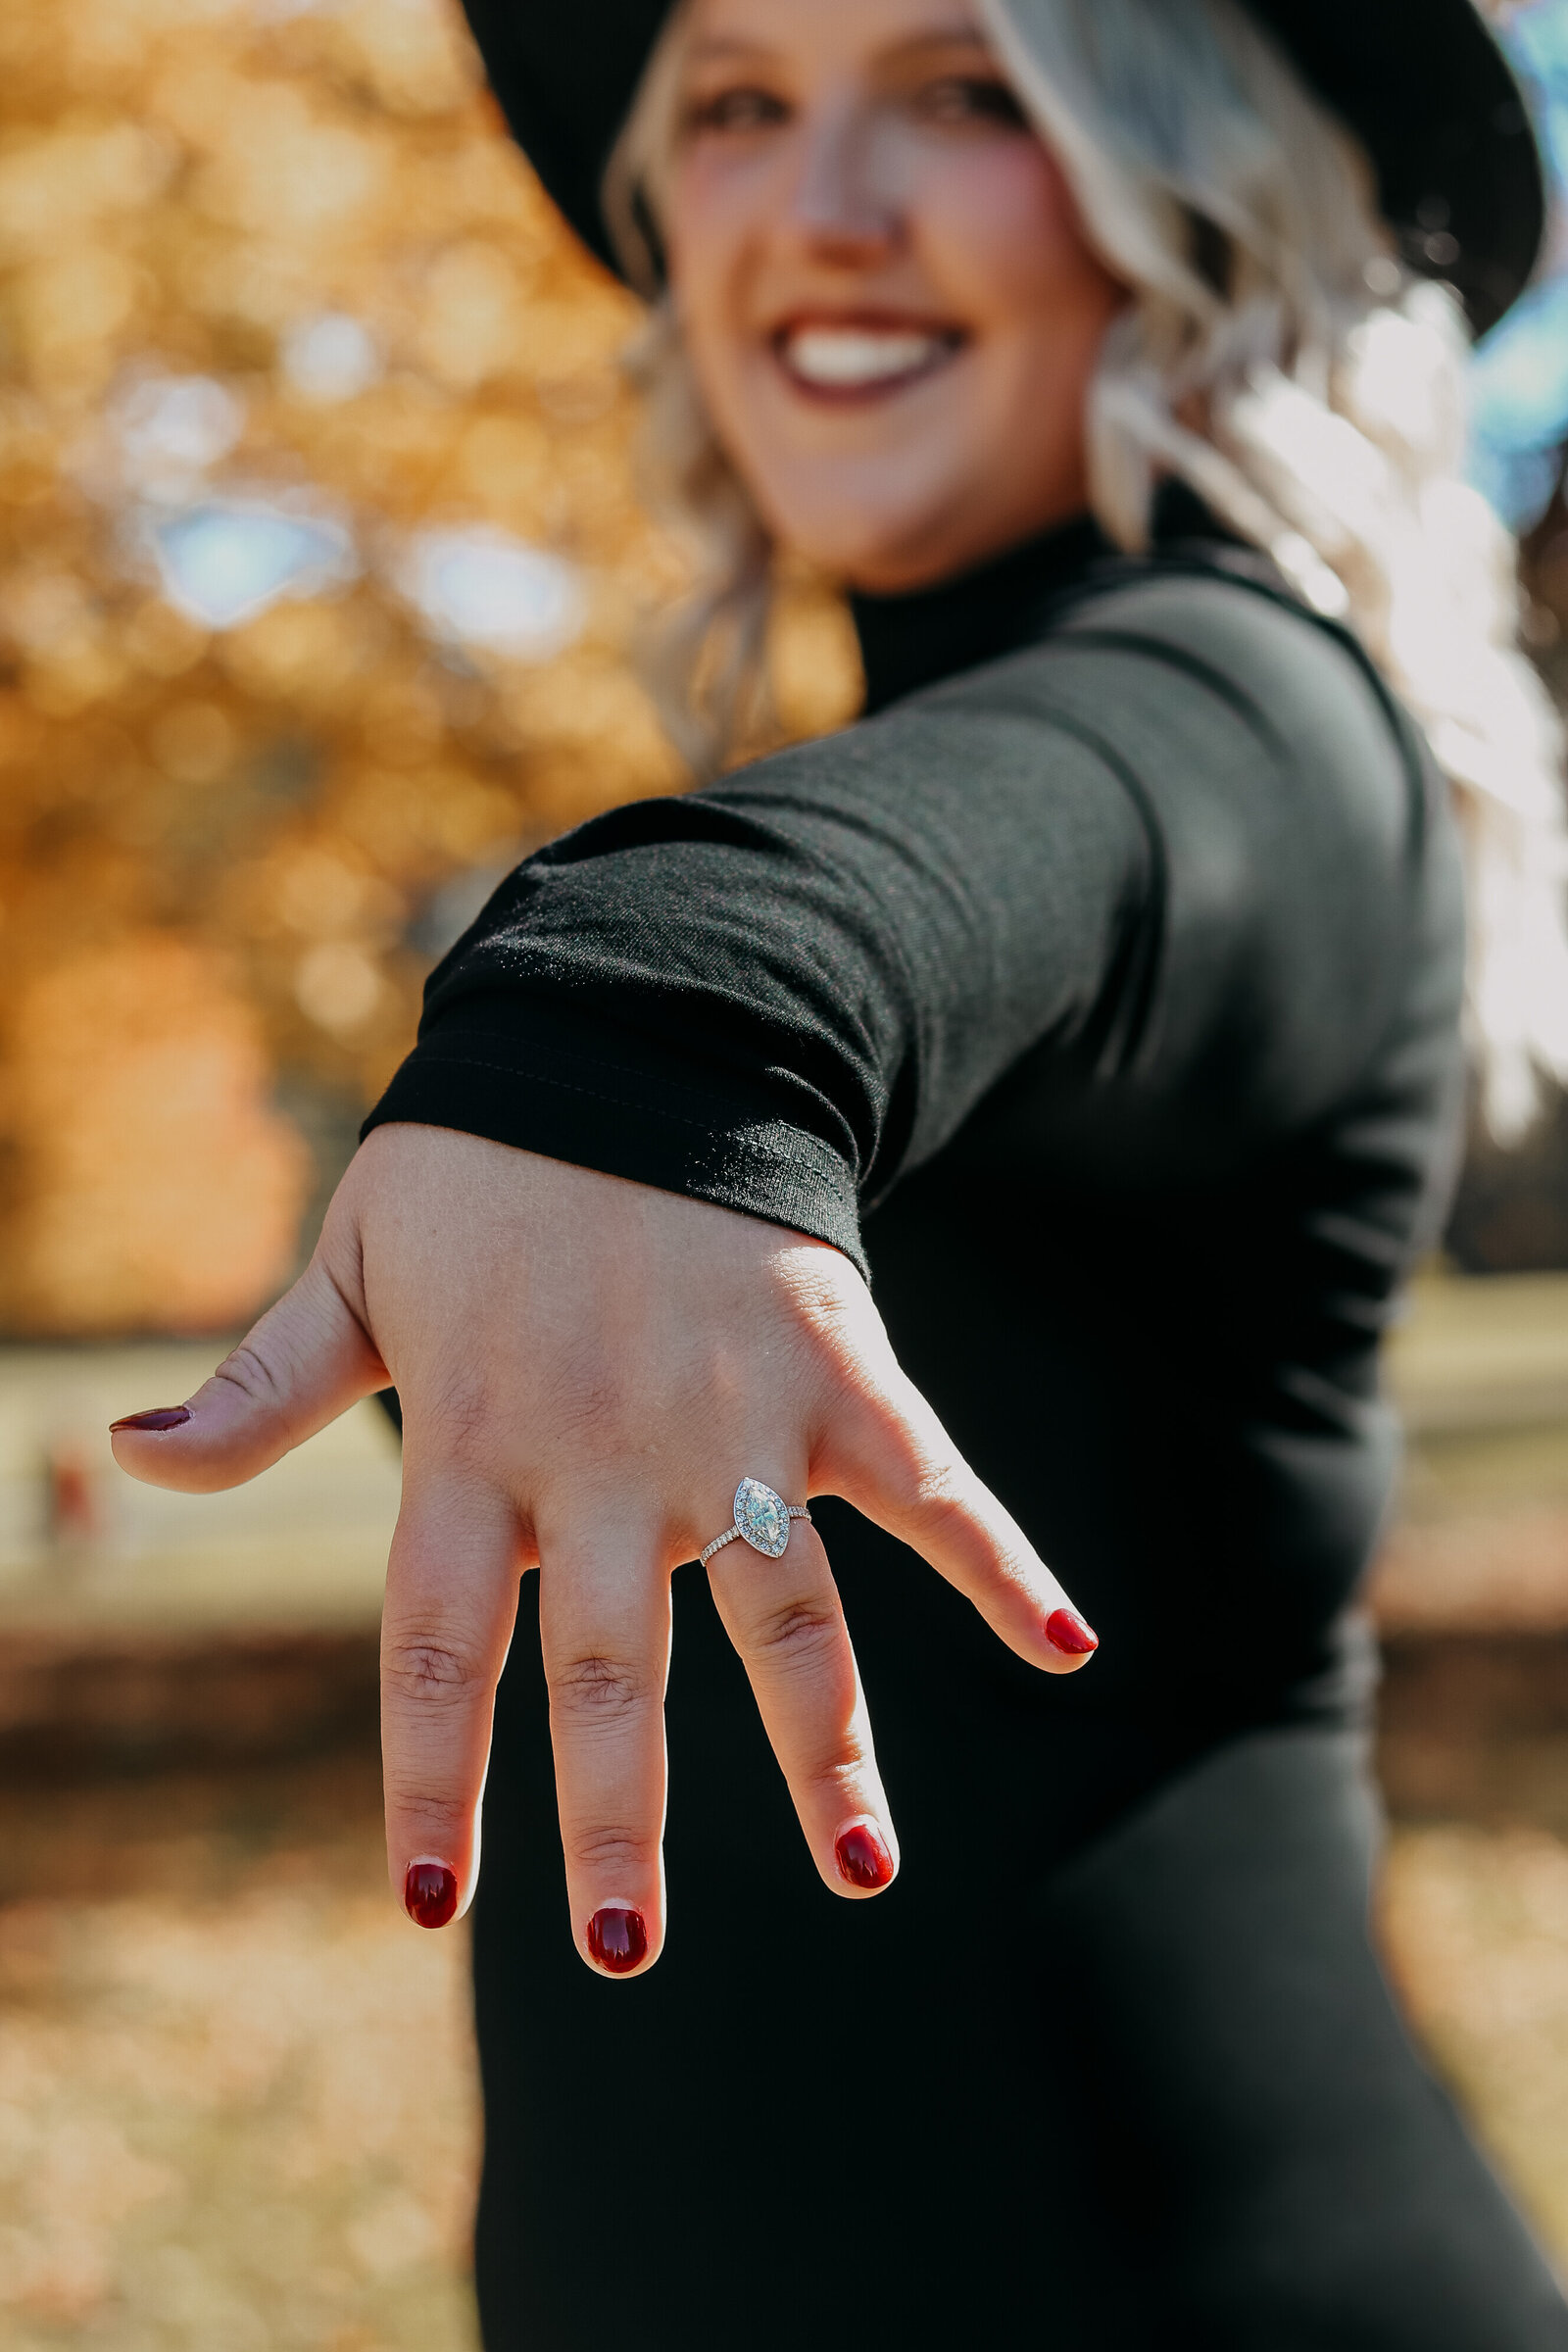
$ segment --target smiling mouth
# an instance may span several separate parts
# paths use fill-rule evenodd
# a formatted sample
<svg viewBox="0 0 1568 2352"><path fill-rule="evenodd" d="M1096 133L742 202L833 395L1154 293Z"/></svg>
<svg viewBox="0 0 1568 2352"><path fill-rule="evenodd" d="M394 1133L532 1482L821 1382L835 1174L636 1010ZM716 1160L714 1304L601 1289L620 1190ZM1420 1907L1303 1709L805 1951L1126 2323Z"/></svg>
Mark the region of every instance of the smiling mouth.
<svg viewBox="0 0 1568 2352"><path fill-rule="evenodd" d="M796 388L815 398L837 401L861 401L899 391L935 371L958 351L964 338L957 329L849 322L832 324L819 320L787 325L773 337L773 348L783 371Z"/></svg>

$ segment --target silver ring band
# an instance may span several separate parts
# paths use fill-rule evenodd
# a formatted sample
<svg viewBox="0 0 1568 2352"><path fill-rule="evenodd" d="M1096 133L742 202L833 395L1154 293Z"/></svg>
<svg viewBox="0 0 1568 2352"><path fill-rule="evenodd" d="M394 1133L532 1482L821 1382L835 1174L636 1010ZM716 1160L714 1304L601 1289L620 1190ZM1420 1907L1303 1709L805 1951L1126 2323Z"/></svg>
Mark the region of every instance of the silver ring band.
<svg viewBox="0 0 1568 2352"><path fill-rule="evenodd" d="M777 1493L759 1480L744 1477L735 1491L733 1523L725 1532L711 1541L698 1555L698 1565L704 1565L722 1548L738 1540L766 1558L780 1557L789 1543L791 1521L811 1521L807 1507L787 1504Z"/></svg>

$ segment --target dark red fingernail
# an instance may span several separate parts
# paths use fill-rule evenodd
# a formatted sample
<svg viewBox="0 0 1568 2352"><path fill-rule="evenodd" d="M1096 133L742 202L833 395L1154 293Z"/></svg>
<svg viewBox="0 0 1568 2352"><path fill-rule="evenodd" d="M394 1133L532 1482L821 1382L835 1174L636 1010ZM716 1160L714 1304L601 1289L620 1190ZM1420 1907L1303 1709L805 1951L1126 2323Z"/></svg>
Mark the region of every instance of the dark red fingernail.
<svg viewBox="0 0 1568 2352"><path fill-rule="evenodd" d="M1095 1651L1099 1645L1098 1637L1082 1618L1068 1608L1058 1608L1049 1616L1046 1626L1047 1637L1054 1646L1068 1655L1083 1655Z"/></svg>
<svg viewBox="0 0 1568 2352"><path fill-rule="evenodd" d="M849 1885L865 1889L878 1889L890 1884L894 1875L894 1864L887 1845L874 1826L861 1823L843 1830L835 1840L835 1855L840 1875Z"/></svg>
<svg viewBox="0 0 1568 2352"><path fill-rule="evenodd" d="M455 1915L458 1904L458 1884L454 1871L437 1861L425 1860L410 1864L405 1880L404 1900L409 1916L421 1928L435 1930L446 1926Z"/></svg>
<svg viewBox="0 0 1568 2352"><path fill-rule="evenodd" d="M633 1908L607 1906L597 1911L590 1920L587 1931L587 1942L590 1955L599 1966L612 1974L626 1974L639 1966L648 1952L648 1936L642 1913Z"/></svg>
<svg viewBox="0 0 1568 2352"><path fill-rule="evenodd" d="M162 1432L180 1426L192 1417L189 1405L181 1405L150 1409L113 1421L111 1425L112 1432L126 1430Z"/></svg>

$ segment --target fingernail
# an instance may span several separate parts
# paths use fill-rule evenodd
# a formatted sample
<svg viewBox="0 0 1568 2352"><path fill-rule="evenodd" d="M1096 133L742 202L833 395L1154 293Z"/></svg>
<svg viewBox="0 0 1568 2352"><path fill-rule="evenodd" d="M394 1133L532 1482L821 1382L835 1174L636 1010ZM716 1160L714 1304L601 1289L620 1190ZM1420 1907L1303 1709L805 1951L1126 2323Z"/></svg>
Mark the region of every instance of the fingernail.
<svg viewBox="0 0 1568 2352"><path fill-rule="evenodd" d="M445 1864L432 1860L419 1860L410 1865L405 1878L404 1900L409 1916L421 1928L435 1930L446 1926L455 1915L458 1903L458 1884L454 1872Z"/></svg>
<svg viewBox="0 0 1568 2352"><path fill-rule="evenodd" d="M867 1823L857 1823L843 1830L835 1839L835 1854L839 1873L847 1884L862 1889L878 1889L889 1885L894 1877L894 1863L888 1847L875 1826Z"/></svg>
<svg viewBox="0 0 1568 2352"><path fill-rule="evenodd" d="M612 1974L625 1974L639 1966L646 1956L648 1948L647 1931L642 1914L634 1907L607 1906L595 1912L588 1925L587 1942L590 1955L599 1966Z"/></svg>
<svg viewBox="0 0 1568 2352"><path fill-rule="evenodd" d="M1046 1630L1048 1640L1059 1650L1068 1655L1085 1655L1099 1648L1098 1637L1083 1619L1069 1608L1057 1608L1047 1619Z"/></svg>
<svg viewBox="0 0 1568 2352"><path fill-rule="evenodd" d="M153 1408L115 1420L110 1426L112 1432L126 1430L161 1432L180 1426L192 1417L189 1405Z"/></svg>

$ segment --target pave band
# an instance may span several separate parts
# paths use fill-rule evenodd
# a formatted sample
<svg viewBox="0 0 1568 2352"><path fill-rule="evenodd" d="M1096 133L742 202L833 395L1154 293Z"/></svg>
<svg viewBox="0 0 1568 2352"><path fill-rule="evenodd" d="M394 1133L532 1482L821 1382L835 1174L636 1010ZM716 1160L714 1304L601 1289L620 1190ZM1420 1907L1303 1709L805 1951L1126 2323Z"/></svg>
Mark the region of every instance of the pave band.
<svg viewBox="0 0 1568 2352"><path fill-rule="evenodd" d="M729 1529L710 1543L697 1557L701 1566L728 1544L738 1540L767 1558L781 1557L789 1542L791 1521L811 1521L808 1508L789 1504L763 1482L744 1477L735 1491L734 1521Z"/></svg>

